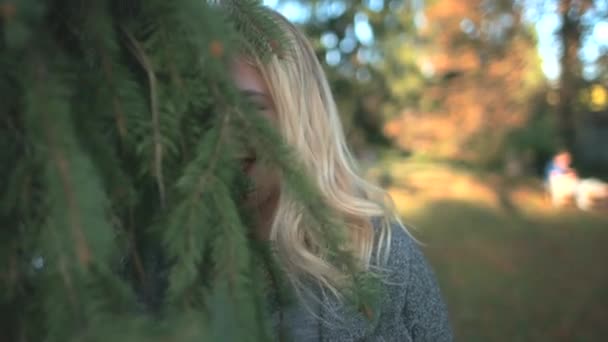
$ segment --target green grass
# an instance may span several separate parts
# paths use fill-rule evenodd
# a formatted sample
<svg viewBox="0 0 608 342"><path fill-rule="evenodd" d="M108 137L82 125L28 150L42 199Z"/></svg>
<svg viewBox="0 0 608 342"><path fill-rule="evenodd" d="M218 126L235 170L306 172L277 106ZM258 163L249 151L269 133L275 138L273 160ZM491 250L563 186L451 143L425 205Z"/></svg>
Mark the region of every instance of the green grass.
<svg viewBox="0 0 608 342"><path fill-rule="evenodd" d="M503 210L459 200L442 200L429 203L423 209L404 213L405 221L417 227L413 234L427 244L423 249L434 268L448 305L457 341L608 341L608 217L575 212L544 214L509 214Z"/></svg>
<svg viewBox="0 0 608 342"><path fill-rule="evenodd" d="M368 170L368 177L388 187L406 223L414 227L413 234L426 245L422 248L434 268L449 308L451 320L457 341L608 341L608 213L596 214L583 213L574 209L558 210L552 208L543 193L542 180L533 178L507 179L499 174L477 169L470 165L424 157L408 157L388 154Z"/></svg>

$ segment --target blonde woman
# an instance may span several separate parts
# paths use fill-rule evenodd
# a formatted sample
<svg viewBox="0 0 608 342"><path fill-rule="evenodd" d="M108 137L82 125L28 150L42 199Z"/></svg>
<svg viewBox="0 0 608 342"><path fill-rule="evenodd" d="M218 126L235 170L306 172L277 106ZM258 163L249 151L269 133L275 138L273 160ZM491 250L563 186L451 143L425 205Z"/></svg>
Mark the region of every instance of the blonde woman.
<svg viewBox="0 0 608 342"><path fill-rule="evenodd" d="M253 156L244 160L244 168L256 187L247 200L256 213L256 233L259 238L270 240L275 248L278 259L299 295L297 304L288 308L275 308L272 317L275 330L286 329L294 341L450 341L452 337L446 310L433 274L416 244L395 217L383 191L365 182L355 171L351 155L346 144L338 113L327 80L310 44L302 33L277 13L273 14L290 41L285 56L272 58L264 63L254 52L243 56L233 63L232 76L237 86L277 128L287 142L296 152L306 171L319 187L326 205L347 222L347 239L363 271L380 273L384 291L381 304L373 319L360 312L348 311L339 295L341 270L327 262L313 246L321 246L299 214L299 205L282 190L279 172L257 161ZM313 291L314 286L307 289L309 283L317 284L321 291Z"/></svg>

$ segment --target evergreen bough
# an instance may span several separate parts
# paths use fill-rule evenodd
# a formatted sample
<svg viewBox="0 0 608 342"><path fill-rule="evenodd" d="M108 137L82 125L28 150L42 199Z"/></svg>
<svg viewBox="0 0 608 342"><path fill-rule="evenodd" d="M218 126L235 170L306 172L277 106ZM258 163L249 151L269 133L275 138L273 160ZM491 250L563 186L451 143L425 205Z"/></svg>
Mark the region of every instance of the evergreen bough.
<svg viewBox="0 0 608 342"><path fill-rule="evenodd" d="M0 177L4 185L0 205L0 324L3 340L16 341L266 341L272 338L265 317L267 278L260 264L276 270L268 249L251 239L246 214L239 204L249 186L234 157L237 150L254 147L260 157L280 167L290 191L306 205L308 215L336 252L332 257L353 269L351 260L339 249L334 220L326 210L315 190L278 134L256 113L246 108L227 71L229 59L242 51L243 43L263 56L280 52L286 41L266 10L257 1L145 0L24 0L0 2ZM281 283L279 272L270 271L274 284Z"/></svg>

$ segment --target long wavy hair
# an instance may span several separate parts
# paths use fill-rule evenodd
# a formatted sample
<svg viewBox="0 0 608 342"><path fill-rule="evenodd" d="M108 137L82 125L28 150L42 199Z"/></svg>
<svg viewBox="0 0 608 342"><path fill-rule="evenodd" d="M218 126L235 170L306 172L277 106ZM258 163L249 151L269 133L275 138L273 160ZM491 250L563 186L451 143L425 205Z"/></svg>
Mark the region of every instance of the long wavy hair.
<svg viewBox="0 0 608 342"><path fill-rule="evenodd" d="M395 212L392 201L386 192L363 179L357 172L355 161L347 145L337 107L323 69L305 35L281 15L272 11L273 16L289 42L287 50L283 56L274 56L264 61L253 53L245 57L245 61L257 69L267 85L278 116L278 128L285 141L294 151L320 192L325 204L345 222L347 245L362 271L369 271L373 258L379 261L387 259L390 243L390 226L395 223L404 228ZM282 188L270 233L279 261L297 290L303 290L303 279L313 279L335 294L340 294L339 287L347 277L344 270L328 261L322 240L306 222L301 214L304 207ZM372 223L373 217L378 223Z"/></svg>

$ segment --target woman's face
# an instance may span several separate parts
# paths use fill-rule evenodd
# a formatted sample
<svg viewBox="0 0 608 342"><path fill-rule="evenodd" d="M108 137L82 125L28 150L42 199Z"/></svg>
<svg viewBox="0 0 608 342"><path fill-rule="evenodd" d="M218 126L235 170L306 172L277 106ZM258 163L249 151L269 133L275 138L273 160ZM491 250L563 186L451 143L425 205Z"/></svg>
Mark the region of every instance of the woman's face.
<svg viewBox="0 0 608 342"><path fill-rule="evenodd" d="M271 207L278 197L280 187L279 174L278 170L258 161L255 154L251 153L242 157L242 166L244 171L250 178L253 184L253 188L246 198L246 204L254 209L265 211L269 205ZM277 115L275 107L265 82L257 69L242 60L237 60L233 65L231 69L231 73L237 87L242 93L252 104L256 106L260 113L269 119L273 125L277 123Z"/></svg>

